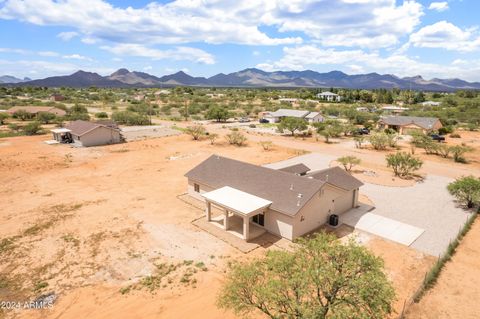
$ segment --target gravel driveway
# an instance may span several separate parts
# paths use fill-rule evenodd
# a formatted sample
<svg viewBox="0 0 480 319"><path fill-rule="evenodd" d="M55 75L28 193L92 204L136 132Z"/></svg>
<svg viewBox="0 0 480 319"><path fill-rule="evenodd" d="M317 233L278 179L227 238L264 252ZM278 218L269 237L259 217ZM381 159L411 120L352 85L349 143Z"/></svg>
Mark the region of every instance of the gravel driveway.
<svg viewBox="0 0 480 319"><path fill-rule="evenodd" d="M418 250L431 255L438 256L442 254L446 249L450 241L455 238L458 232L470 215L470 213L457 206L453 198L448 192L446 187L453 179L440 176L430 175L424 181L411 187L391 187L369 184L367 183L361 187L361 192L369 197L374 203L376 208L371 213L383 216L424 229L426 231L410 246Z"/></svg>

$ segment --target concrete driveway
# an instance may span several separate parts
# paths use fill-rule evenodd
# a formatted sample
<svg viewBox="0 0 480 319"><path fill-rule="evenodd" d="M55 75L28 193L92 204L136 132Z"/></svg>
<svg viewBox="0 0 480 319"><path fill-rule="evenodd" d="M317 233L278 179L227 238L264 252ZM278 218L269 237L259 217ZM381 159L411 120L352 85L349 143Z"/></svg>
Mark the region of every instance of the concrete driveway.
<svg viewBox="0 0 480 319"><path fill-rule="evenodd" d="M299 156L282 161L264 165L266 167L274 169L279 169L297 164L302 163L309 167L311 171L314 171L329 168L330 162L336 159L336 157L329 155L317 153L311 153Z"/></svg>
<svg viewBox="0 0 480 319"><path fill-rule="evenodd" d="M392 219L410 225L426 230L411 244L411 247L428 254L438 256L444 253L449 244L457 235L459 230L461 229L471 213L457 206L453 198L448 192L446 188L452 179L440 176L428 175L426 179L422 182L410 187L390 187L370 184L366 183L360 191L371 199L375 203L375 208L372 213Z"/></svg>

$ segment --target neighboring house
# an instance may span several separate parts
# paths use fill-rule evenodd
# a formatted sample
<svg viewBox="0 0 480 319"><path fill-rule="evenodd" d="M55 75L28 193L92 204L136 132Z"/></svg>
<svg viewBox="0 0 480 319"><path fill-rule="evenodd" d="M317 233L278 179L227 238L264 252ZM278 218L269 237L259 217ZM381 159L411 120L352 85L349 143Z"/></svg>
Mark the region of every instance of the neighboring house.
<svg viewBox="0 0 480 319"><path fill-rule="evenodd" d="M343 99L342 98L340 95L327 91L325 91L317 94L317 98L331 102L339 102Z"/></svg>
<svg viewBox="0 0 480 319"><path fill-rule="evenodd" d="M45 112L54 114L57 116L65 116L67 112L61 109L49 106L15 106L7 110L7 114L8 113L12 115L16 112L22 110L27 112L36 116L39 113Z"/></svg>
<svg viewBox="0 0 480 319"><path fill-rule="evenodd" d="M394 114L398 114L403 112L407 110L409 110L409 108L407 108L399 106L391 105L386 105L388 106L384 106L381 108L384 112Z"/></svg>
<svg viewBox="0 0 480 319"><path fill-rule="evenodd" d="M323 116L318 112L311 112L304 118L310 123L316 123L323 122L324 120Z"/></svg>
<svg viewBox="0 0 480 319"><path fill-rule="evenodd" d="M287 103L292 104L296 103L300 100L296 98L280 98L277 100L281 103L284 102L282 103Z"/></svg>
<svg viewBox="0 0 480 319"><path fill-rule="evenodd" d="M65 97L63 95L59 94L53 94L50 96L50 100L53 101L64 101L65 99Z"/></svg>
<svg viewBox="0 0 480 319"><path fill-rule="evenodd" d="M74 143L75 145L87 147L119 143L122 142L122 136L119 129L116 128L111 125L107 125L99 123L78 120L70 123L65 127L51 130L51 131L55 140L61 143Z"/></svg>
<svg viewBox="0 0 480 319"><path fill-rule="evenodd" d="M303 119L311 112L304 110L282 109L280 109L274 112L270 112L264 115L264 119L268 119L270 123L275 123L280 122L283 118L288 117L303 118Z"/></svg>
<svg viewBox="0 0 480 319"><path fill-rule="evenodd" d="M426 101L421 103L419 103L423 106L440 106L441 104L441 102L430 101Z"/></svg>
<svg viewBox="0 0 480 319"><path fill-rule="evenodd" d="M363 112L369 112L370 110L366 107L358 107L357 106L356 111Z"/></svg>
<svg viewBox="0 0 480 319"><path fill-rule="evenodd" d="M223 229L241 237L246 240L252 239L251 229L265 231L292 240L316 229L326 223L330 215L335 214L340 215L358 205L359 188L364 184L337 166L302 176L297 175L297 167L291 172L263 167L215 155L213 155L185 174L188 179L188 193L192 196L205 202L206 208L206 220L218 225L217 217L212 217L212 205L224 211L221 217ZM239 226L240 230L234 231L234 225ZM300 172L306 171L304 167Z"/></svg>
<svg viewBox="0 0 480 319"><path fill-rule="evenodd" d="M377 123L378 129L384 129L388 128L393 129L402 134L410 134L413 132L420 132L425 133L439 129L443 126L438 118L428 117L399 116L385 116L381 117Z"/></svg>

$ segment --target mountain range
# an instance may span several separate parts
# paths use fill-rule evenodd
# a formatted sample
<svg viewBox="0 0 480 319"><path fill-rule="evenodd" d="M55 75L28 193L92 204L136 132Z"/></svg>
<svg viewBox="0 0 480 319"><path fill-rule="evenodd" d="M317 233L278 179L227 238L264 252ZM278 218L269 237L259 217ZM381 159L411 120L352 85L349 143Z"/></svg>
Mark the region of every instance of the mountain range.
<svg viewBox="0 0 480 319"><path fill-rule="evenodd" d="M480 82L469 82L459 79L441 79L435 78L428 81L421 76L407 77L402 78L394 75L374 73L351 75L338 71L323 73L309 70L301 71L284 71L268 72L253 68L227 74L221 73L208 78L202 77L193 77L182 71L172 74L158 77L142 72L131 71L122 68L108 76L102 76L96 73L82 71L78 71L70 75L50 77L36 80L31 80L27 78L23 80L8 76L0 77L0 84L19 86L66 87L88 87L92 86L101 87L163 87L186 86L215 87L275 87L279 88L318 87L327 88L331 87L359 89L397 88L430 91L454 91L460 89L480 89Z"/></svg>

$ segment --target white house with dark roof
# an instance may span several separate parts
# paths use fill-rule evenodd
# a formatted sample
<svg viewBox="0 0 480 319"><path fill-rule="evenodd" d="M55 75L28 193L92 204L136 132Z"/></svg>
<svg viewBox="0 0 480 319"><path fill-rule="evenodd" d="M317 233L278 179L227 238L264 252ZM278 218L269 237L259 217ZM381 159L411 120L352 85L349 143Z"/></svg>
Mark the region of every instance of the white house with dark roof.
<svg viewBox="0 0 480 319"><path fill-rule="evenodd" d="M304 118L310 123L319 123L324 121L324 117L318 112L311 112Z"/></svg>
<svg viewBox="0 0 480 319"><path fill-rule="evenodd" d="M306 110L283 109L278 109L277 111L273 112L269 112L265 114L263 118L268 120L271 123L276 123L280 122L283 118L289 117L300 118L305 119L306 117L310 112Z"/></svg>
<svg viewBox="0 0 480 319"><path fill-rule="evenodd" d="M204 202L207 221L220 225L224 230L232 232L231 225L244 225L234 234L246 240L252 239L252 233L259 234L265 231L287 239L292 240L316 229L326 223L331 214L340 215L358 205L359 188L364 184L340 168L334 167L319 171L312 172L304 165L277 170L247 163L215 155L214 154L184 175L188 178L188 194ZM213 206L222 212L219 216L213 216Z"/></svg>
<svg viewBox="0 0 480 319"><path fill-rule="evenodd" d="M319 99L331 102L340 102L342 99L343 98L339 95L329 91L323 91L325 92L318 93L317 96Z"/></svg>

